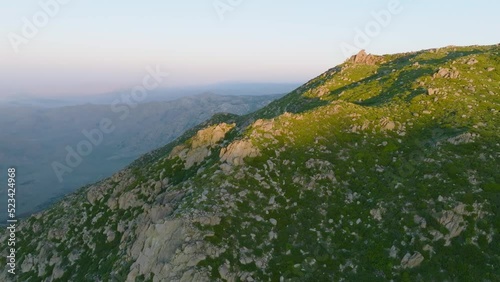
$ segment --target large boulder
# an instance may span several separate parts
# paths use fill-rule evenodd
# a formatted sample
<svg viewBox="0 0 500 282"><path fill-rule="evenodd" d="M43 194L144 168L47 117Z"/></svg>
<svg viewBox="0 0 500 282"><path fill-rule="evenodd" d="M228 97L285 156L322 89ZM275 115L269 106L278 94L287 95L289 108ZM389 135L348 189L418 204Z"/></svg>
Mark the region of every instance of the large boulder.
<svg viewBox="0 0 500 282"><path fill-rule="evenodd" d="M233 165L240 165L244 164L244 158L249 157L255 157L260 155L259 149L254 146L250 140L239 140L230 144L227 148L223 148L220 153L221 162L226 162Z"/></svg>

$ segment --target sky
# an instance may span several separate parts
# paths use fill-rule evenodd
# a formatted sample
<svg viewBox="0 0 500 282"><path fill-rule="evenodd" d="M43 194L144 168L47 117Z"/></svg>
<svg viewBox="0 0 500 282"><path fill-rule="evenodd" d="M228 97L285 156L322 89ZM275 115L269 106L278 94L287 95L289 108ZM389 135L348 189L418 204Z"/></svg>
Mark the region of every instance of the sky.
<svg viewBox="0 0 500 282"><path fill-rule="evenodd" d="M500 43L500 0L461 1L457 0L354 0L348 1L318 0L314 1L298 0L143 0L139 1L125 0L26 0L22 1L0 0L0 97L24 94L47 96L90 95L131 88L141 83L148 66L158 67L170 75L161 85L178 87L228 82L250 82L303 83L340 63L357 50L366 49L368 53L383 54L412 51L451 45L486 45Z"/></svg>

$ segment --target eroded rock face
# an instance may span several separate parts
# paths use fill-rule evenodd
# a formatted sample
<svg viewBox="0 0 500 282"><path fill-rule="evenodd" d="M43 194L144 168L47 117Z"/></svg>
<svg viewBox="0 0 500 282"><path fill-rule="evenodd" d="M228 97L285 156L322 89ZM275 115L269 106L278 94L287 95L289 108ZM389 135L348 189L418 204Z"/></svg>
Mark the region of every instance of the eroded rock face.
<svg viewBox="0 0 500 282"><path fill-rule="evenodd" d="M445 211L441 217L439 219L439 223L446 227L447 230L448 228L449 234L448 233L445 237L448 243L450 239L458 236L465 230L466 226L464 222L463 218L461 214L458 214L453 211Z"/></svg>
<svg viewBox="0 0 500 282"><path fill-rule="evenodd" d="M185 168L187 169L193 166L202 162L206 157L210 156L211 151L210 151L209 147L199 147L194 149L186 151L185 160Z"/></svg>
<svg viewBox="0 0 500 282"><path fill-rule="evenodd" d="M431 88L427 89L427 91L428 95L434 95L439 93L439 89L435 88Z"/></svg>
<svg viewBox="0 0 500 282"><path fill-rule="evenodd" d="M454 79L458 78L460 73L455 69L451 69L451 70L447 68L440 68L434 75L433 77L436 78L449 78Z"/></svg>
<svg viewBox="0 0 500 282"><path fill-rule="evenodd" d="M198 223L202 225L214 226L220 224L220 218L208 215L192 219L186 218L170 219L160 224L152 224L144 225L138 232L139 236L130 249L129 254L134 262L131 267L126 281L135 281L136 277L143 275L152 277L154 281L209 281L209 274L196 269L197 264L201 261L207 258L207 255L213 255L221 252L209 246L203 241L204 235L200 231L192 226L193 223Z"/></svg>
<svg viewBox="0 0 500 282"><path fill-rule="evenodd" d="M382 130L387 131L391 131L395 129L396 127L396 123L388 118L384 118L380 120L380 125L382 129Z"/></svg>
<svg viewBox="0 0 500 282"><path fill-rule="evenodd" d="M159 222L160 220L165 218L165 217L170 215L173 211L172 207L170 205L166 205L164 206L158 206L152 207L149 213L150 217L152 222L155 223Z"/></svg>
<svg viewBox="0 0 500 282"><path fill-rule="evenodd" d="M478 63L479 61L475 58L470 58L466 63L469 65L474 65Z"/></svg>
<svg viewBox="0 0 500 282"><path fill-rule="evenodd" d="M383 58L379 56L376 56L371 54L367 54L365 50L361 50L357 55L352 56L349 60L351 62L355 64L375 65L376 64L384 60L383 59Z"/></svg>
<svg viewBox="0 0 500 282"><path fill-rule="evenodd" d="M451 243L451 239L458 236L467 228L467 224L463 216L466 215L470 215L470 213L466 211L466 205L460 204L453 209L454 210L449 210L445 211L437 218L439 223L443 225L448 231L448 234L444 235L440 234L436 237L441 238L442 236L445 240L445 246L449 246Z"/></svg>
<svg viewBox="0 0 500 282"><path fill-rule="evenodd" d="M187 169L193 166L202 162L206 157L210 156L212 148L225 137L226 133L236 126L234 124L230 124L223 123L198 131L196 135L192 138L188 144L183 144L178 146L173 149L169 156L170 159L178 157L185 162L185 168Z"/></svg>
<svg viewBox="0 0 500 282"><path fill-rule="evenodd" d="M132 274L136 268L139 274L146 274L151 272L155 273L159 273L164 264L171 261L176 251L183 244L185 230L183 227L183 222L180 220L171 220L161 224L152 224L148 226L144 226L144 232L140 232L138 238L132 246L129 255L136 261L131 267L131 272Z"/></svg>
<svg viewBox="0 0 500 282"><path fill-rule="evenodd" d="M192 139L192 145L191 143L192 148L202 147L207 145L212 146L214 145L224 138L227 132L233 128L234 128L235 124L230 125L225 123L221 123L212 127L198 131L197 135Z"/></svg>
<svg viewBox="0 0 500 282"><path fill-rule="evenodd" d="M142 206L143 202L142 201L138 199L137 194L130 192L126 192L119 197L118 202L118 207L121 209L129 209L127 208Z"/></svg>
<svg viewBox="0 0 500 282"><path fill-rule="evenodd" d="M255 157L260 155L260 150L252 144L250 140L239 140L230 144L227 148L223 148L220 153L221 162L226 162L233 165L240 165L244 164L244 158L249 157Z"/></svg>
<svg viewBox="0 0 500 282"><path fill-rule="evenodd" d="M401 262L401 266L404 268L414 268L419 266L424 260L424 258L422 254L418 252L413 253L415 254L406 253Z"/></svg>

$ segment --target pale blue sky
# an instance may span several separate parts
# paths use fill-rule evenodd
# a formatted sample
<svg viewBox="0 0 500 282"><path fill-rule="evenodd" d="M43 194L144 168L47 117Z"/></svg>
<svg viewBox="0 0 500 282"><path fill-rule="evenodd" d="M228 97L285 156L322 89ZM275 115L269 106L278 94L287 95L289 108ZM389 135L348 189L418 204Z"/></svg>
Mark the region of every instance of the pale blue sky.
<svg viewBox="0 0 500 282"><path fill-rule="evenodd" d="M372 13L386 9L390 0L329 1L241 0L241 4L224 14L224 20L220 19L213 6L214 0L144 0L140 1L118 0L69 0L60 10L35 36L19 46L19 52L15 53L8 38L14 33L22 36L23 16L32 21L33 15L42 10L39 3L51 0L23 1L0 0L0 97L20 93L27 93L45 96L100 93L132 87L140 83L147 65L159 65L170 74L167 85L180 86L236 81L245 82L303 82L346 60L341 48L343 43L353 45L357 28L364 29L373 18ZM493 44L500 43L500 1L494 0L460 1L400 0L403 10L392 18L390 24L370 39L365 49L372 53L395 53L451 45ZM231 0L217 0L225 4Z"/></svg>

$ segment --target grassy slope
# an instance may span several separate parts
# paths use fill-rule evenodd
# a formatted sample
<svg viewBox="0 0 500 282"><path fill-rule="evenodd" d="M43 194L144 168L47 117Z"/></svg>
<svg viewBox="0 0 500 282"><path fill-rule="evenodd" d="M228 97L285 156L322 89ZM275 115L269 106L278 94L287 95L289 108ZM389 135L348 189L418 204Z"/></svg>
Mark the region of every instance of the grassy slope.
<svg viewBox="0 0 500 282"><path fill-rule="evenodd" d="M268 272L261 272L261 278L282 276L327 279L332 277L363 278L378 276L382 280L390 278L459 279L482 277L495 280L500 273L493 266L499 263L498 235L488 242L487 236L499 227L498 145L499 71L487 71L489 67L499 68L499 47L481 47L452 48L386 57L387 63L376 66L354 66L334 69L311 81L307 85L254 115L270 116L287 108L301 114L275 117L274 125L285 134L276 137L276 145L261 137L251 138L264 152L263 156L249 161L248 176L236 182L233 178L220 177L219 181L232 188L228 193L234 195L248 187L251 196L241 201L241 208L229 212L224 225L216 228L216 244L229 244L231 250L238 250L243 246L261 246L254 255L271 257ZM467 228L457 237L453 238L451 248L442 239L434 242L433 230L450 233L437 222L443 211L452 209L464 202L470 212L463 223ZM338 183L313 175L318 172L303 166L310 159L327 160ZM282 204L280 209L267 212L261 217L278 219L277 228L256 222L250 218L269 207L265 200L274 196ZM411 270L397 269L403 254L421 252L426 259L419 268ZM269 159L279 166L274 173L265 174L266 180L273 188L267 191L251 175L264 170ZM479 138L474 143L454 145L446 140L464 133L478 134ZM432 78L440 67L455 68L461 73L458 79ZM393 120L400 131L383 131L376 124L383 119ZM370 211L379 207L386 209L384 219L380 222L370 217ZM224 257L206 263L214 267L225 260L234 261L238 253L229 253ZM296 176L305 178L307 183L314 183L312 190L304 190L304 183L293 183ZM266 246L267 236L270 231L278 232L278 239ZM424 230L414 221L415 215L426 219L427 226ZM398 258L388 258L389 250L393 246L400 250ZM368 129L352 133L352 126L366 124ZM473 209L478 203L486 216L478 220L478 211ZM427 88L440 88L439 95L427 95ZM340 274L339 265L352 265L351 269ZM249 241L248 234L252 231L262 238ZM318 99L317 94L326 86L329 93ZM480 61L472 66L466 63L473 57ZM285 151L276 158L276 149L285 147ZM249 129L245 136L260 136ZM245 230L241 226L247 219L250 223ZM423 250L426 245L432 246L432 251ZM221 206L220 201L206 206ZM345 195L354 195L354 201ZM250 267L239 264L243 270ZM215 192L212 199L219 199Z"/></svg>

